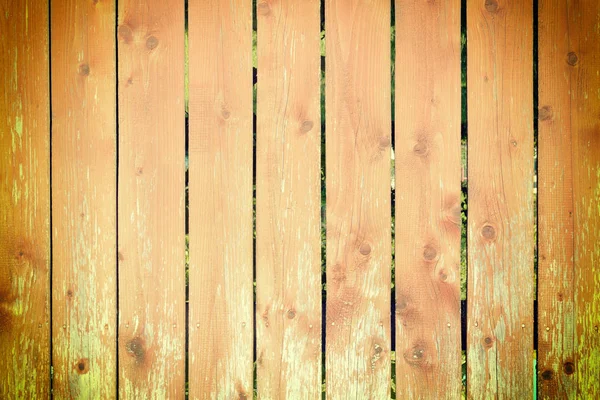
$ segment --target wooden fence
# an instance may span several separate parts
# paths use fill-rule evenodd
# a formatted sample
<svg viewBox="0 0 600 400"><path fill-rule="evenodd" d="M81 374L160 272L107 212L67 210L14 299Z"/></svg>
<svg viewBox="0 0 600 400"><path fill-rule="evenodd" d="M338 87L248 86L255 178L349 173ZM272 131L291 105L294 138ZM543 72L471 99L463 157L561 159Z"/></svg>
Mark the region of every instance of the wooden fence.
<svg viewBox="0 0 600 400"><path fill-rule="evenodd" d="M600 394L600 4L597 0L395 0L257 0L51 0L0 0L0 231L0 399L66 398L269 399L366 399L407 398L596 399ZM461 204L461 130L468 149L468 204ZM461 228L467 239L468 274L465 307L461 308ZM467 102L468 132L460 110ZM466 52L461 52L461 29L466 32Z"/></svg>

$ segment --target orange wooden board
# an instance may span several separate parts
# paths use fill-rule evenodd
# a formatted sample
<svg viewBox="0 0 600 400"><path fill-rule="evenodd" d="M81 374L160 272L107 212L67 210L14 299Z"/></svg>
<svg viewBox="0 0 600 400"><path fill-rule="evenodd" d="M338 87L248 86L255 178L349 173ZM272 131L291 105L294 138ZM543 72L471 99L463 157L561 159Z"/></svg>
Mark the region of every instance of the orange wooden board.
<svg viewBox="0 0 600 400"><path fill-rule="evenodd" d="M53 377L53 394L59 398L113 398L116 394L116 314L117 310L116 249L116 70L115 22L116 12L114 2L81 2L74 0L54 0L51 5L52 91L52 128L53 296L53 338L52 345Z"/></svg>
<svg viewBox="0 0 600 400"><path fill-rule="evenodd" d="M461 116L460 67L460 0L443 0L433 3L396 0L396 111L395 180L396 188L395 217L396 314L396 398L460 398L461 384L460 257L461 223L461 165L460 120Z"/></svg>
<svg viewBox="0 0 600 400"><path fill-rule="evenodd" d="M118 254L119 312L118 345L119 359L118 384L120 397L127 398L163 397L170 398L183 398L185 388L185 186L184 33L184 0L150 0L143 3L132 0L118 1L118 113L119 119L118 210Z"/></svg>
<svg viewBox="0 0 600 400"><path fill-rule="evenodd" d="M257 5L258 30L257 49L258 64L257 107L257 133L256 212L257 220L256 249L257 268L257 384L259 397L276 399L319 398L322 392L321 377L321 276L320 209L321 194L320 149L320 1L308 0L300 2L279 2L259 1Z"/></svg>

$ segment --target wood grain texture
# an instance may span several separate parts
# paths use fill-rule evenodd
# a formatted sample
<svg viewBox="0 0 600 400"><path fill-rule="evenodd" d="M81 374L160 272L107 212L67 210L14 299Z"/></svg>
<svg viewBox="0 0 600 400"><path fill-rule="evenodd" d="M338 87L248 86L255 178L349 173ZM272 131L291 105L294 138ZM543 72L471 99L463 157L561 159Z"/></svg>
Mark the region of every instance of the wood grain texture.
<svg viewBox="0 0 600 400"><path fill-rule="evenodd" d="M0 210L0 399L48 398L50 391L50 310L49 306L50 262L50 147L48 31L48 1L7 0L0 2L0 83L3 93L0 99Z"/></svg>
<svg viewBox="0 0 600 400"><path fill-rule="evenodd" d="M579 32L579 25L570 26L568 1L563 0L543 0L538 3L539 82L538 139L538 247L538 371L539 395L541 399L575 398L575 374L564 374L563 365L574 360L576 328L575 311L573 187L573 165L572 142L573 116L577 117L577 111L572 102L571 87L577 87L577 70L568 63L568 55L572 48L569 37L569 31ZM579 99L582 93L575 91L572 98Z"/></svg>
<svg viewBox="0 0 600 400"><path fill-rule="evenodd" d="M150 0L142 3L135 0L118 1L119 159L118 173L119 343L119 395L123 398L165 398L176 399L184 397L185 363L185 212L184 207L185 189L184 40L184 0Z"/></svg>
<svg viewBox="0 0 600 400"><path fill-rule="evenodd" d="M468 117L469 125L468 148L469 186L468 211L468 274L467 377L469 398L531 398L533 385L533 252L534 248L533 193L533 146L532 45L533 9L531 1L478 0L467 2L468 62Z"/></svg>
<svg viewBox="0 0 600 400"><path fill-rule="evenodd" d="M54 377L53 394L59 398L112 398L116 396L116 201L116 86L115 23L116 11L114 2L82 2L74 0L54 0L51 5L52 87L52 103L53 123L52 127L53 265L53 358Z"/></svg>
<svg viewBox="0 0 600 400"><path fill-rule="evenodd" d="M320 165L320 5L318 0L307 0L301 2L260 0L257 5L258 31L257 50L258 63L257 110L257 209L257 374L258 396L263 399L319 398L322 392L321 377L321 278L320 220L321 180Z"/></svg>
<svg viewBox="0 0 600 400"><path fill-rule="evenodd" d="M189 54L190 104L189 160L190 226L189 351L190 399L244 399L253 397L253 276L252 175L253 171L252 40L252 2L244 0L223 1L219 0L189 0Z"/></svg>
<svg viewBox="0 0 600 400"><path fill-rule="evenodd" d="M444 0L433 2L419 2L396 0L396 144L395 148L396 162L396 241L396 393L399 398L460 398L461 382L460 259L461 217L461 165L460 120L461 116L460 67L460 0Z"/></svg>
<svg viewBox="0 0 600 400"><path fill-rule="evenodd" d="M333 399L352 397L382 399L390 396L390 349L391 227L390 186L391 103L390 48L390 2L381 0L325 0L326 28L326 96L327 250L326 369L327 397Z"/></svg>
<svg viewBox="0 0 600 400"><path fill-rule="evenodd" d="M539 97L539 165L540 181L539 218L540 222L539 307L539 344L540 398L598 398L600 394L600 336L598 332L600 324L600 273L598 265L600 252L600 4L593 0L573 2L561 0L541 0L539 4Z"/></svg>

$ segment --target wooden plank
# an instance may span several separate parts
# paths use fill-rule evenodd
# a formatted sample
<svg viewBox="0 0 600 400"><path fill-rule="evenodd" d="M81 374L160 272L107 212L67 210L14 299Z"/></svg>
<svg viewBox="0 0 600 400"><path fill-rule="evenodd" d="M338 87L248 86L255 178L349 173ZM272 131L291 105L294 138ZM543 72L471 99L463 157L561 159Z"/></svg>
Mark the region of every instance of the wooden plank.
<svg viewBox="0 0 600 400"><path fill-rule="evenodd" d="M460 398L461 384L460 259L461 219L461 143L460 0L443 0L433 3L396 0L396 144L395 148L396 164L396 252L396 395L400 398Z"/></svg>
<svg viewBox="0 0 600 400"><path fill-rule="evenodd" d="M124 398L183 398L185 386L185 215L184 38L184 0L151 0L141 3L135 0L118 1L119 157L118 173L119 343L119 395Z"/></svg>
<svg viewBox="0 0 600 400"><path fill-rule="evenodd" d="M538 347L539 395L541 399L575 398L575 374L567 375L562 370L566 362L573 362L575 347L574 249L572 129L573 114L577 115L570 94L571 85L576 84L577 72L568 62L567 55L571 50L569 30L579 33L579 24L569 28L568 2L563 0L545 0L539 2L538 68L539 72L538 149L538 247ZM582 94L575 92L574 99Z"/></svg>
<svg viewBox="0 0 600 400"><path fill-rule="evenodd" d="M596 398L600 396L600 337L598 333L600 309L600 286L598 262L600 255L600 150L600 74L600 31L598 19L600 4L595 1L570 2L562 0L544 0L539 3L539 62L540 67L539 84L539 158L540 187L539 214L540 225L539 304L539 350L540 398Z"/></svg>
<svg viewBox="0 0 600 400"><path fill-rule="evenodd" d="M532 43L533 9L531 0L515 2L488 0L467 2L468 66L468 117L469 125L468 148L469 186L468 211L468 281L467 372L468 392L469 398L531 398L533 383L533 251L534 247L533 194L533 154Z"/></svg>
<svg viewBox="0 0 600 400"><path fill-rule="evenodd" d="M50 310L49 306L50 284L49 266L50 258L50 131L49 104L49 58L48 1L19 0L0 3L0 30L2 37L0 44L0 85L4 93L0 98L0 216L0 398L11 399L48 397L50 390Z"/></svg>
<svg viewBox="0 0 600 400"><path fill-rule="evenodd" d="M266 399L320 398L321 392L321 269L320 226L321 175L320 168L320 5L318 0L308 0L300 2L272 2L264 0L257 3L258 34L257 45L258 69L257 104L257 171L256 175L257 197L256 209L257 227L257 361L258 397Z"/></svg>
<svg viewBox="0 0 600 400"><path fill-rule="evenodd" d="M53 365L54 373L53 394L59 398L110 398L116 396L116 137L116 111L115 2L80 2L73 0L54 0L51 5L52 83L52 102L53 122L52 126L53 286Z"/></svg>
<svg viewBox="0 0 600 400"><path fill-rule="evenodd" d="M390 301L391 273L390 147L391 141L390 2L381 0L325 0L327 54L326 71L326 96L327 250L326 367L327 397L332 400L345 397L387 399L390 393L391 307Z"/></svg>
<svg viewBox="0 0 600 400"><path fill-rule="evenodd" d="M189 173L190 225L189 348L190 398L214 399L235 398L249 398L253 396L253 275L252 176L253 172L252 39L252 1L189 0L189 64L190 94Z"/></svg>

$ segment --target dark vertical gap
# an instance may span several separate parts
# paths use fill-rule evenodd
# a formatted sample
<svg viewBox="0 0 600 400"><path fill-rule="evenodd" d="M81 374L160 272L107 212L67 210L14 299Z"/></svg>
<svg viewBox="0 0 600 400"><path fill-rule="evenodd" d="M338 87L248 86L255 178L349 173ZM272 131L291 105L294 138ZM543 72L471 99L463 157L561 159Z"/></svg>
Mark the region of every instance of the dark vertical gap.
<svg viewBox="0 0 600 400"><path fill-rule="evenodd" d="M396 49L395 0L391 0L390 27L390 69L391 91L391 125L390 129L391 137L390 169L391 179L390 191L391 197L390 201L391 209L390 208L391 216L391 275L390 319L391 325L390 329L391 341L391 345L390 349L391 353L391 398L396 399L396 342L395 299L395 209L395 114L395 59Z"/></svg>
<svg viewBox="0 0 600 400"><path fill-rule="evenodd" d="M190 330L189 325L189 58L188 35L188 0L184 0L184 87L185 145L185 239L185 373L185 398L189 399L189 334Z"/></svg>
<svg viewBox="0 0 600 400"><path fill-rule="evenodd" d="M538 70L538 0L533 0L533 118L533 129L534 173L533 190L534 212L534 221L535 225L534 230L534 277L533 328L533 382L534 398L537 398L537 360L538 338L538 298L537 294L538 286L538 229L539 225L538 216L538 197L537 193L538 173L538 116L539 96L538 89L539 85Z"/></svg>
<svg viewBox="0 0 600 400"><path fill-rule="evenodd" d="M255 400L258 396L257 369L257 335L256 318L257 290L256 279L257 275L256 250L256 192L257 150L257 58L257 25L256 0L252 0L252 59L253 69L252 73L253 81L253 167L252 183L253 193L253 209L252 213L253 217L253 305L253 393Z"/></svg>
<svg viewBox="0 0 600 400"><path fill-rule="evenodd" d="M53 340L53 288L53 229L53 203L52 199L53 195L52 186L52 142L53 134L52 130L53 126L52 109L52 67L51 56L52 52L51 5L51 0L48 0L48 74L49 80L48 84L49 102L48 106L49 118L49 197L50 195L49 204L50 208L49 225L49 239L50 251L49 257L50 261L49 270L49 304L50 310L49 342L50 380L50 398L53 399Z"/></svg>
<svg viewBox="0 0 600 400"><path fill-rule="evenodd" d="M468 160L467 153L468 149L467 144L468 129L467 96L467 0L461 0L461 20L460 24L461 44L461 165L462 169L461 190L461 240L460 263L461 269L460 273L461 279L461 349L462 353L461 362L462 394L464 399L467 395L467 360L466 356L467 342L467 273L468 263L467 250L468 192L468 171L467 164Z"/></svg>
<svg viewBox="0 0 600 400"><path fill-rule="evenodd" d="M326 399L326 297L327 293L326 260L326 244L327 239L326 230L326 102L325 104L326 95L325 91L326 87L325 77L326 59L325 24L325 0L321 0L320 7L320 97L321 139L321 220L321 277L322 299L322 321L321 325L322 359L321 377L322 385L322 399Z"/></svg>
<svg viewBox="0 0 600 400"><path fill-rule="evenodd" d="M114 31L115 49L115 136L115 162L116 166L115 171L116 190L115 213L115 226L116 230L115 234L116 244L115 242L116 262L116 302L115 337L116 359L116 369L115 373L116 377L116 389L115 398L119 397L119 319L120 308L119 299L119 234L119 174L119 154L120 148L119 144L120 140L119 123L119 58L118 49L119 45L118 38L118 29L119 19L118 10L119 0L115 0L115 27Z"/></svg>

